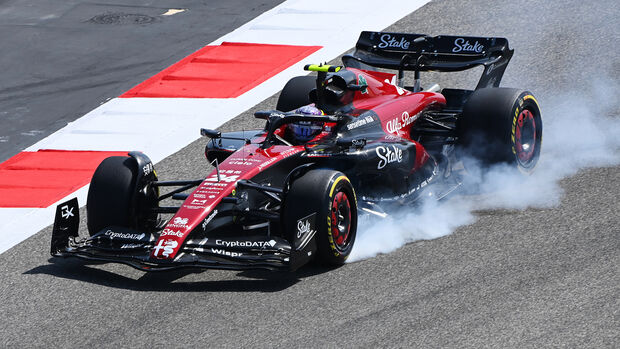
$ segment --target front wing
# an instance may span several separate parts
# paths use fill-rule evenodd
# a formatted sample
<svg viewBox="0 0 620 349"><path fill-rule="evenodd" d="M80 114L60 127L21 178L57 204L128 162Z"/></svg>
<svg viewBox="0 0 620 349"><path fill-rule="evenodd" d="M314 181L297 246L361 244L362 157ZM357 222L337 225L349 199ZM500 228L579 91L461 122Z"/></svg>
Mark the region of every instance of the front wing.
<svg viewBox="0 0 620 349"><path fill-rule="evenodd" d="M241 242L237 236L233 241L222 238L206 238L199 240L190 239L185 242L174 259L159 259L151 258L151 252L157 240L156 234L142 232L120 227L109 227L89 238L79 238L79 208L77 199L73 199L58 205L52 234L51 253L53 257L76 257L86 260L120 263L145 271L161 271L184 268L231 269L235 270L258 269L283 270L295 270L309 261L317 247L314 239L301 250L294 249L288 241L279 237L245 236Z"/></svg>

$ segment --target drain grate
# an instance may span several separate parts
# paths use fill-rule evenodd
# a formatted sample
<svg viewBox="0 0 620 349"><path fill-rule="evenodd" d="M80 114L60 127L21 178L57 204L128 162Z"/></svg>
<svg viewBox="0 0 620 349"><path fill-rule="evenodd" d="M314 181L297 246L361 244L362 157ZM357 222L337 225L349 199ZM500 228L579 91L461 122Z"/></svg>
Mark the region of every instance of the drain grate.
<svg viewBox="0 0 620 349"><path fill-rule="evenodd" d="M149 24L155 22L156 18L151 16L140 14L122 13L107 13L99 15L93 17L88 21L97 24L108 24L106 25L115 24L121 25L132 24Z"/></svg>

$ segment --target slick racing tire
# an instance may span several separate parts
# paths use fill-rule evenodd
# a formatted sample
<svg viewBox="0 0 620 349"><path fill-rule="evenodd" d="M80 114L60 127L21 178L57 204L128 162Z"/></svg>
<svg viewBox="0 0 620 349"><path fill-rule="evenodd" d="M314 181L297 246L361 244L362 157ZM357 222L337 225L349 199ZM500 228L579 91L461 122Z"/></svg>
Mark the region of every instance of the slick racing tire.
<svg viewBox="0 0 620 349"><path fill-rule="evenodd" d="M276 109L280 111L286 112L294 110L300 107L311 103L309 96L310 91L316 88L316 79L311 76L297 76L290 79L284 87L278 99Z"/></svg>
<svg viewBox="0 0 620 349"><path fill-rule="evenodd" d="M91 236L110 226L115 226L146 230L154 228L158 216L144 214L144 206L151 205L156 205L156 188L150 187L149 196L137 192L136 183L138 176L138 169L136 161L130 157L116 156L105 158L97 168L92 178L87 198L87 221L88 231Z"/></svg>
<svg viewBox="0 0 620 349"><path fill-rule="evenodd" d="M283 209L283 218L284 230L295 249L306 237L306 233L314 234L317 245L316 261L321 264L332 266L338 266L344 264L351 252L355 241L357 228L357 204L354 190L348 178L342 172L324 169L317 169L308 172L293 182L286 196Z"/></svg>
<svg viewBox="0 0 620 349"><path fill-rule="evenodd" d="M507 163L515 166L524 173L530 173L537 164L541 153L543 127L540 109L536 100L530 92L511 88L484 88L473 92L464 106L463 114L459 121L457 129L459 133L459 145L465 156L472 156L484 165L490 165L498 163Z"/></svg>

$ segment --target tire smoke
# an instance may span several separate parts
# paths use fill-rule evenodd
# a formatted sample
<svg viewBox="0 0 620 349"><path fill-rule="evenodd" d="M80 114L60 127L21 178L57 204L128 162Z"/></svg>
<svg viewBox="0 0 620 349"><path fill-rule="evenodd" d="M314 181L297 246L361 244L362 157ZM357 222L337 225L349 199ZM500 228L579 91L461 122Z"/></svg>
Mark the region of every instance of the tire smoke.
<svg viewBox="0 0 620 349"><path fill-rule="evenodd" d="M593 86L577 91L569 91L539 98L544 127L541 157L537 167L531 175L522 175L511 166L498 165L487 168L477 165L467 167L468 173L458 194L439 203L430 198L414 209L406 207L384 219L373 218L360 227L352 253L348 261L353 262L396 250L408 242L433 239L452 234L458 227L476 222L475 210L502 209L523 210L529 208L553 207L559 204L564 193L559 180L576 174L580 170L592 167L614 166L620 164L620 104L619 99L620 87L616 79L597 80Z"/></svg>

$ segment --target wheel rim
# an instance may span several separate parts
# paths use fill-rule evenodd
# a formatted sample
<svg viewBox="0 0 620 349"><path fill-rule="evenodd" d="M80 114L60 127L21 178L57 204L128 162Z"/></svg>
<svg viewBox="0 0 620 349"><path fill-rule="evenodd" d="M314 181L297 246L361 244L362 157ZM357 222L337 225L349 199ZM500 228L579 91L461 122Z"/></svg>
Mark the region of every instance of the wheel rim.
<svg viewBox="0 0 620 349"><path fill-rule="evenodd" d="M334 242L334 244L339 251L345 251L351 242L351 206L347 194L343 192L338 192L333 198L331 207L332 235Z"/></svg>
<svg viewBox="0 0 620 349"><path fill-rule="evenodd" d="M520 164L527 165L534 159L536 146L536 122L533 114L529 109L525 109L518 115L515 139L515 147L517 158Z"/></svg>

